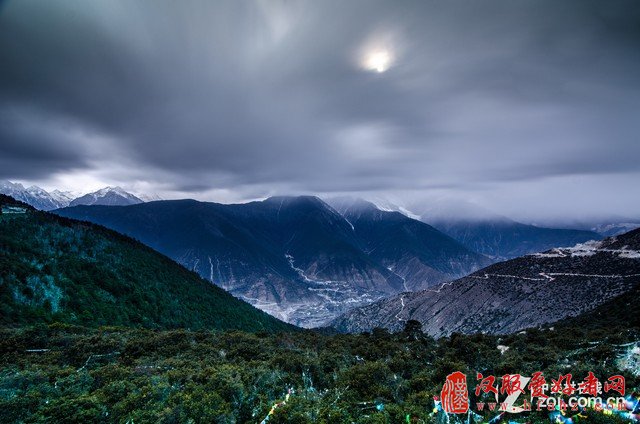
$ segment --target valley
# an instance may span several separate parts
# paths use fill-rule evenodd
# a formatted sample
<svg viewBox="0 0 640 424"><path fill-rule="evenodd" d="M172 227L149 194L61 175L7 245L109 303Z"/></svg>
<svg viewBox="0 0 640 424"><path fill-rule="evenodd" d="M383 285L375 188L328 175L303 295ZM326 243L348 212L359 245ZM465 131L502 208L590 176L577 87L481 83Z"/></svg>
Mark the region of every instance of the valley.
<svg viewBox="0 0 640 424"><path fill-rule="evenodd" d="M240 298L288 322L305 327L321 326L345 311L403 291L426 287L461 276L490 263L489 259L472 251L428 225L394 212L382 212L369 203L362 204L367 212L357 217L345 216L317 197L301 196L297 197L277 197L245 204L227 205L189 200L154 202L122 207L84 206L60 209L54 212L63 216L97 223L136 238Z"/></svg>

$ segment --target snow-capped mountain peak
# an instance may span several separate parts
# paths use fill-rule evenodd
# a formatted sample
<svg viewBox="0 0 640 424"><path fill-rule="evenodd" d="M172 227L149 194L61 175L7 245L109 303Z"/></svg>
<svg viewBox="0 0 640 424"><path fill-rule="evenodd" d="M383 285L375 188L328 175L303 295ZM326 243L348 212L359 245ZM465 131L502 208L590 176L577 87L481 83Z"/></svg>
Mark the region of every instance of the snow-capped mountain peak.
<svg viewBox="0 0 640 424"><path fill-rule="evenodd" d="M69 191L54 190L49 192L39 186L33 185L25 188L23 184L0 179L0 193L7 195L24 202L40 210L52 210L69 206L84 205L127 205L140 203L144 202L140 198L126 191L120 187L105 187L97 191L83 195Z"/></svg>
<svg viewBox="0 0 640 424"><path fill-rule="evenodd" d="M34 185L26 188L20 183L15 183L8 181L0 181L0 193L7 195L24 202L38 209L45 210L51 210L66 206L69 202L62 202L49 194L46 190Z"/></svg>
<svg viewBox="0 0 640 424"><path fill-rule="evenodd" d="M36 196L44 198L49 198L51 197L49 193L40 187L36 186L37 185L32 185L26 189L27 192L34 196Z"/></svg>
<svg viewBox="0 0 640 424"><path fill-rule="evenodd" d="M69 206L88 205L100 205L119 206L143 203L141 199L119 187L106 187L96 191L77 198L70 203Z"/></svg>
<svg viewBox="0 0 640 424"><path fill-rule="evenodd" d="M74 199L80 196L78 195L80 194L70 191L63 191L56 189L49 193L53 198L66 205L67 205Z"/></svg>
<svg viewBox="0 0 640 424"><path fill-rule="evenodd" d="M19 183L13 183L9 181L5 180L0 180L0 190L2 190L3 194L6 194L5 191L24 191L25 189L23 185Z"/></svg>
<svg viewBox="0 0 640 424"><path fill-rule="evenodd" d="M158 201L164 200L162 197L155 193L151 193L153 194L138 194L137 197L138 197L145 202Z"/></svg>

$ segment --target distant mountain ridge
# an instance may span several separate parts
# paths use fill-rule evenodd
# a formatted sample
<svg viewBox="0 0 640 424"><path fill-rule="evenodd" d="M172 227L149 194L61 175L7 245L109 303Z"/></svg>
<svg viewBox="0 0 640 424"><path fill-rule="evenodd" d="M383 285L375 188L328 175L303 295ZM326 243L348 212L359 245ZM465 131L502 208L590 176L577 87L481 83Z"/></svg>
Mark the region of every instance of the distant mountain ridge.
<svg viewBox="0 0 640 424"><path fill-rule="evenodd" d="M412 319L422 322L424 331L435 337L446 335L456 332L468 333L483 332L502 334L557 321L567 317L573 317L637 289L640 282L640 229L616 237L577 245L571 248L558 248L492 265L468 276L442 285L436 289L404 294L379 301L373 304L352 310L333 321L332 326L340 331L351 332L369 331L375 327L384 327L393 330L401 329L405 322Z"/></svg>
<svg viewBox="0 0 640 424"><path fill-rule="evenodd" d="M417 203L405 207L395 206L396 210L427 223L461 243L471 250L493 258L494 262L514 258L528 254L542 251L556 247L566 247L591 240L603 238L599 233L577 229L547 228L518 222L468 202L456 201L440 201L431 203Z"/></svg>
<svg viewBox="0 0 640 424"><path fill-rule="evenodd" d="M340 213L317 197L300 196L296 197L273 197L262 201L228 205L187 200L154 202L116 208L101 206L84 206L60 209L57 214L98 223L136 238L198 273L205 278L258 307L286 321L309 327L321 325L348 309L409 289L404 277L408 275L407 265L413 265L412 286L425 287L470 272L486 263L487 259L470 251L458 243L428 226L400 215L383 213L378 220L370 222L366 233L360 232ZM411 246L413 251L401 251L399 255L383 257L369 251L374 233L387 231L399 217L404 223L408 240L412 231L420 231L424 240Z"/></svg>
<svg viewBox="0 0 640 424"><path fill-rule="evenodd" d="M573 219L557 219L544 222L545 226L553 226L561 228L595 231L605 237L616 236L630 231L640 227L640 219L616 215L601 217L597 218L577 217Z"/></svg>
<svg viewBox="0 0 640 424"><path fill-rule="evenodd" d="M472 251L491 257L495 261L508 259L558 246L569 246L589 240L618 234L640 227L640 221L618 218L611 221L603 220L596 223L567 223L566 227L560 225L556 228L548 228L517 222L466 202L431 204L416 203L408 206L401 206L385 199L377 197L371 202L382 212L399 212L410 218L421 221L432 226L461 243ZM0 193L22 200L40 210L52 210L68 206L89 205L107 205L122 206L145 202L162 200L159 196L144 194L136 196L118 187L106 187L97 191L80 196L73 193L56 190L49 192L37 186L25 188L22 184L0 181Z"/></svg>
<svg viewBox="0 0 640 424"><path fill-rule="evenodd" d="M35 185L25 188L21 183L13 183L9 181L0 181L0 194L4 194L26 203L37 209L47 211L69 206L86 205L126 205L142 203L143 200L119 187L106 187L97 191L80 196L71 192L67 191L54 190L49 192ZM154 196L149 198L157 201L157 196Z"/></svg>
<svg viewBox="0 0 640 424"><path fill-rule="evenodd" d="M66 206L70 203L71 194L58 191L50 193L39 187L34 185L26 188L20 183L14 183L7 181L0 181L0 194L4 194L13 198L26 203L37 209L44 210L51 210Z"/></svg>
<svg viewBox="0 0 640 424"><path fill-rule="evenodd" d="M90 326L114 325L163 329L182 328L214 330L235 329L250 331L291 331L292 327L237 299L174 262L137 241L100 226L70 219L39 211L0 193L0 312L0 323L7 325L28 325L57 322Z"/></svg>
<svg viewBox="0 0 640 424"><path fill-rule="evenodd" d="M570 246L591 240L597 240L602 238L599 234L592 231L546 228L521 223L505 218L492 220L474 221L457 221L447 220L433 221L432 225L471 249L489 256L497 260L511 259L535 252L542 251L558 246Z"/></svg>

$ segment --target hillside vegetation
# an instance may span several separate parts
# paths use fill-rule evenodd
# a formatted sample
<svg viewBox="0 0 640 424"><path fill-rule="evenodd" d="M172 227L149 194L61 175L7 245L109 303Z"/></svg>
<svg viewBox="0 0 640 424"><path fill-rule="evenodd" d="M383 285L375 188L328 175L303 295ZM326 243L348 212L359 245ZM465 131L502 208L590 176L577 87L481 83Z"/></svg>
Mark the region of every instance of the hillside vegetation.
<svg viewBox="0 0 640 424"><path fill-rule="evenodd" d="M628 394L638 389L639 377L622 359L629 348L627 342L640 339L638 329L611 328L607 330L584 331L578 327L543 331L533 329L511 336L457 335L437 340L422 335L409 325L402 333L390 334L382 330L360 335L320 335L309 331L279 334L232 332L157 331L108 328L93 329L54 325L22 329L0 330L0 422L131 423L260 423L275 404L289 399L274 410L268 423L406 423L414 423L461 422L433 414L433 396L439 394L446 376L453 371L461 371L468 376L472 406L488 397L475 398L476 372L500 377L508 373L520 373L527 376L541 370L548 380L569 372L578 383L591 371L602 381L615 373L626 376ZM537 424L549 422L549 412L542 411L509 415L508 422ZM585 423L622 423L620 418L587 411ZM498 413L484 411L478 422L487 422Z"/></svg>
<svg viewBox="0 0 640 424"><path fill-rule="evenodd" d="M248 331L269 331L290 330L294 328L237 299L166 257L130 238L96 225L73 220L38 211L7 196L1 196L0 206L24 208L24 213L3 213L0 217L0 324L13 325L60 322L88 326L111 325L165 329L178 328L203 329L240 329Z"/></svg>

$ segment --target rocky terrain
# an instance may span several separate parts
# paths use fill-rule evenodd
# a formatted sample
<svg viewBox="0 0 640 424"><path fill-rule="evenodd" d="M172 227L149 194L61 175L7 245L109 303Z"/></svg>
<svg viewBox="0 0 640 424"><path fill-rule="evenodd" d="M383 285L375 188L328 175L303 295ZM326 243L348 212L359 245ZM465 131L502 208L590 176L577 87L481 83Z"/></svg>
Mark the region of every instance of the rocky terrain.
<svg viewBox="0 0 640 424"><path fill-rule="evenodd" d="M492 265L463 278L429 289L412 293L405 293L349 312L333 321L332 326L340 331L347 332L369 331L377 326L394 330L401 329L407 320L416 320L422 323L423 330L433 336L449 335L455 332L470 333L481 332L502 334L553 322L591 310L634 289L640 282L640 229L602 241L579 244L571 248L558 248Z"/></svg>

